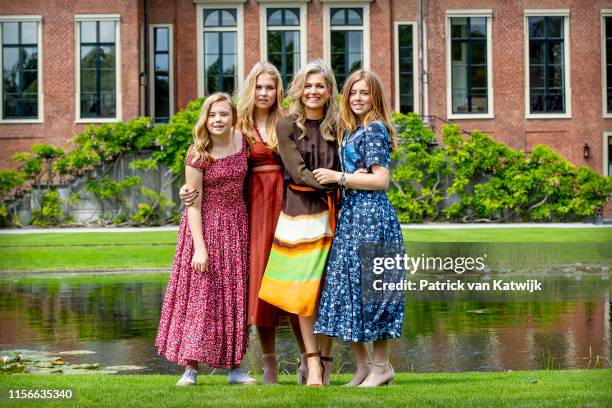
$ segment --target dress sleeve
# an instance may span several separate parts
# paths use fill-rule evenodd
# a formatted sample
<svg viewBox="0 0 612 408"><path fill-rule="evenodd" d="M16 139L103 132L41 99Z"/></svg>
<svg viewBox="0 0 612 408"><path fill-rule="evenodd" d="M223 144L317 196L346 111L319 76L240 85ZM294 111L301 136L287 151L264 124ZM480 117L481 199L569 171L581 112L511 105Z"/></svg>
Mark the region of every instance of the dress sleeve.
<svg viewBox="0 0 612 408"><path fill-rule="evenodd" d="M295 184L308 186L323 191L332 190L337 185L322 185L317 182L313 174L306 166L300 151L295 141L292 136L293 132L293 122L287 118L283 118L278 122L277 129L278 148L281 159L285 168L293 180Z"/></svg>
<svg viewBox="0 0 612 408"><path fill-rule="evenodd" d="M203 159L201 158L198 160L194 160L195 156L195 152L194 147L193 145L190 145L189 150L188 148L187 155L185 161L185 165L188 166L192 167L203 172L204 171L205 163Z"/></svg>
<svg viewBox="0 0 612 408"><path fill-rule="evenodd" d="M390 158L391 144L389 135L385 125L382 122L376 121L368 124L365 129L365 167L369 170L374 163L387 168L390 168L391 162Z"/></svg>

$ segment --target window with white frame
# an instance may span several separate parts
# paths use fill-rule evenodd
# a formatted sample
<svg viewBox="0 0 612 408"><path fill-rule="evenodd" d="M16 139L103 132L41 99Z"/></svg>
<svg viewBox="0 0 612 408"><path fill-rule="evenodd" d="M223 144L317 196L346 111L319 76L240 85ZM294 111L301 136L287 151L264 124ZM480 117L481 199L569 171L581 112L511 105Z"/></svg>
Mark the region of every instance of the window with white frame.
<svg viewBox="0 0 612 408"><path fill-rule="evenodd" d="M301 51L300 8L276 8L270 7L265 9L266 15L266 23L267 31L266 35L267 45L267 57L268 61L277 67L281 75L285 88L289 85L294 75L299 69L301 65Z"/></svg>
<svg viewBox="0 0 612 408"><path fill-rule="evenodd" d="M151 103L150 105L153 118L155 123L167 123L170 117L173 113L173 62L172 25L155 25L151 27L151 71Z"/></svg>
<svg viewBox="0 0 612 408"><path fill-rule="evenodd" d="M114 120L120 118L120 76L119 50L120 46L119 33L119 16L81 16L77 15L75 19L77 27L77 76L78 80L77 117L81 121Z"/></svg>
<svg viewBox="0 0 612 408"><path fill-rule="evenodd" d="M364 11L363 7L345 8L332 7L330 10L330 54L331 66L335 75L338 87L341 88L348 76L354 71L364 67Z"/></svg>
<svg viewBox="0 0 612 408"><path fill-rule="evenodd" d="M602 61L603 67L602 84L603 102L604 100L603 110L604 116L611 117L612 115L612 10L602 13Z"/></svg>
<svg viewBox="0 0 612 408"><path fill-rule="evenodd" d="M448 51L450 83L449 96L450 101L449 117L492 117L492 64L490 60L491 50L491 38L490 15L449 15L448 21L449 29L449 44L450 50Z"/></svg>
<svg viewBox="0 0 612 408"><path fill-rule="evenodd" d="M41 114L42 90L40 55L42 25L40 16L10 16L4 17L0 16L0 28L1 36L0 65L2 69L2 80L0 84L0 93L2 97L0 109L0 120L8 122L15 121L35 121L40 119Z"/></svg>
<svg viewBox="0 0 612 408"><path fill-rule="evenodd" d="M570 117L569 62L569 12L544 12L526 12L525 17L526 43L526 81L527 89L526 103L527 117L543 118L548 117Z"/></svg>
<svg viewBox="0 0 612 408"><path fill-rule="evenodd" d="M415 30L416 24L412 23L396 23L396 42L397 46L396 53L396 110L402 113L415 112L416 93L415 90L416 83L415 79L417 73L414 55L416 34Z"/></svg>
<svg viewBox="0 0 612 408"><path fill-rule="evenodd" d="M214 92L220 91L233 94L238 87L237 64L237 34L237 10L234 8L203 9L204 45L204 77L205 93L210 94Z"/></svg>

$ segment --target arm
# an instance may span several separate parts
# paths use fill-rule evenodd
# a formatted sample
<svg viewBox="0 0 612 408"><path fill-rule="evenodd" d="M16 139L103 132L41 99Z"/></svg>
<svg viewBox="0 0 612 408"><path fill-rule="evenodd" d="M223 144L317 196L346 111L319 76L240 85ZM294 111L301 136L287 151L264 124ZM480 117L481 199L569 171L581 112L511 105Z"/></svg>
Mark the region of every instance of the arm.
<svg viewBox="0 0 612 408"><path fill-rule="evenodd" d="M203 173L199 170L191 166L187 165L185 169L186 179L186 186L190 189L196 190L198 193L193 202L187 209L188 222L194 244L195 251L192 260L192 266L194 270L201 272L205 272L207 267L208 259L208 255L203 237L202 222L201 195L203 177Z"/></svg>
<svg viewBox="0 0 612 408"><path fill-rule="evenodd" d="M357 170L356 172L351 174L345 173L346 188L365 190L387 190L390 177L389 169L377 164L373 164L371 174L364 169ZM317 169L312 172L320 184L339 183L342 174L343 173L327 169Z"/></svg>
<svg viewBox="0 0 612 408"><path fill-rule="evenodd" d="M277 133L279 153L281 157L283 164L296 184L305 185L320 190L325 191L330 190L336 187L323 185L318 182L311 171L307 169L304 160L298 147L292 136L293 124L290 120L281 120L277 127Z"/></svg>

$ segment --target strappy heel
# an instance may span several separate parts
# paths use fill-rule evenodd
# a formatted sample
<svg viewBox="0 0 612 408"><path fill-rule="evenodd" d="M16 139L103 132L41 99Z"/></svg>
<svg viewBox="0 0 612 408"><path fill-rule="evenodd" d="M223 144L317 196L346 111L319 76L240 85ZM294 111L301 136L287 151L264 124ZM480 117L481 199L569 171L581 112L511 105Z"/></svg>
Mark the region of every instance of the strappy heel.
<svg viewBox="0 0 612 408"><path fill-rule="evenodd" d="M370 372L363 382L358 387L376 387L384 385L389 385L393 383L395 375L393 368L390 363L387 362L383 363L372 363ZM380 373L375 370L375 367L389 368L381 373Z"/></svg>
<svg viewBox="0 0 612 408"><path fill-rule="evenodd" d="M326 386L330 385L331 374L332 366L333 356L321 356L322 368L323 370L322 375L322 379L323 385L327 385Z"/></svg>
<svg viewBox="0 0 612 408"><path fill-rule="evenodd" d="M307 381L308 373L308 369L306 357L306 353L301 353L300 356L300 363L298 367L297 378L297 384L300 385L305 385Z"/></svg>
<svg viewBox="0 0 612 408"><path fill-rule="evenodd" d="M357 363L357 370L355 374L350 381L342 386L345 387L352 387L359 386L368 376L372 369L372 364L369 362L362 363Z"/></svg>
<svg viewBox="0 0 612 408"><path fill-rule="evenodd" d="M276 353L271 353L262 355L263 361L263 370L264 372L262 382L264 384L278 384L278 366L277 357Z"/></svg>
<svg viewBox="0 0 612 408"><path fill-rule="evenodd" d="M321 361L321 353L322 352L318 351L316 352L310 353L306 353L306 359L313 358L317 358L319 362L319 364L321 368L321 379L324 371L323 365ZM316 383L308 384L308 380L305 384L309 387L322 387L323 385L322 380L321 383ZM309 369L308 377L309 375L310 377L311 371Z"/></svg>

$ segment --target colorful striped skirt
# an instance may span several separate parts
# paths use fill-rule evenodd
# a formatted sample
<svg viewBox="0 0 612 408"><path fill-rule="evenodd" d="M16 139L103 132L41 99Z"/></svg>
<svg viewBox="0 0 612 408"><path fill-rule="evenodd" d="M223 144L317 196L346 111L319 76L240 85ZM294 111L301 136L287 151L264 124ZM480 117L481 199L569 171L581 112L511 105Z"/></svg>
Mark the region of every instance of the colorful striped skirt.
<svg viewBox="0 0 612 408"><path fill-rule="evenodd" d="M319 213L293 216L288 215L284 211L280 214L277 225L270 255L262 281L258 297L263 300L288 312L304 316L310 316L315 313L327 259L329 254L333 239L333 233L330 227L329 211L325 210Z"/></svg>

